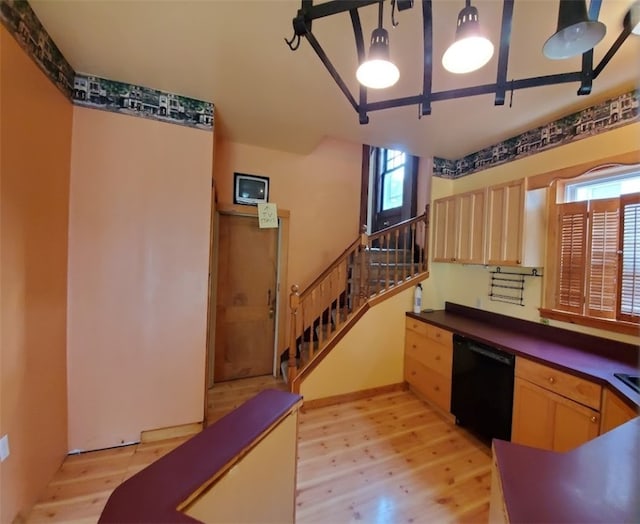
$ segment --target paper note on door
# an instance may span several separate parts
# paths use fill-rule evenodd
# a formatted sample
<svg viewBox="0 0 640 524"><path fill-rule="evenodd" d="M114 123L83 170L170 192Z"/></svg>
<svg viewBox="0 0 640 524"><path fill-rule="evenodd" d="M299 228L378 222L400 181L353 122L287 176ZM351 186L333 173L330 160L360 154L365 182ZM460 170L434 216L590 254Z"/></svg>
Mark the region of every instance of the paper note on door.
<svg viewBox="0 0 640 524"><path fill-rule="evenodd" d="M278 226L277 208L276 204L272 203L257 203L258 210L259 228L277 228Z"/></svg>

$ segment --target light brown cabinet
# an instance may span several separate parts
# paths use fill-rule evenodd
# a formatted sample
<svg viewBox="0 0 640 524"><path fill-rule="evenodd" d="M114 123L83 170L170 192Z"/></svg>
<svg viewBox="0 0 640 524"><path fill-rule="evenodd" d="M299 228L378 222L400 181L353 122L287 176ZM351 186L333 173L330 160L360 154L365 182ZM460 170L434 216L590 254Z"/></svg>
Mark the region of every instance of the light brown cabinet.
<svg viewBox="0 0 640 524"><path fill-rule="evenodd" d="M512 428L512 442L539 448L563 452L574 448L598 436L600 427L600 410L601 386L576 376L518 357L516 363Z"/></svg>
<svg viewBox="0 0 640 524"><path fill-rule="evenodd" d="M607 432L638 416L639 416L638 409L631 407L624 402L614 393L606 388L603 393L601 423L600 430L600 434Z"/></svg>
<svg viewBox="0 0 640 524"><path fill-rule="evenodd" d="M547 188L526 191L526 179L522 179L461 194L434 200L433 229L433 261L507 266L542 267L543 261Z"/></svg>
<svg viewBox="0 0 640 524"><path fill-rule="evenodd" d="M434 201L433 234L433 262L454 262L472 264L483 264L485 259L486 201L486 189L479 190L440 199Z"/></svg>
<svg viewBox="0 0 640 524"><path fill-rule="evenodd" d="M440 199L434 201L433 224L433 242L432 246L434 262L454 262L456 254L456 230L457 224L455 212L455 207L456 197L448 197Z"/></svg>
<svg viewBox="0 0 640 524"><path fill-rule="evenodd" d="M433 404L446 412L450 412L452 364L453 351L452 342L452 333L429 324L407 317L405 335L405 365L404 374L405 380L413 390Z"/></svg>
<svg viewBox="0 0 640 524"><path fill-rule="evenodd" d="M486 256L487 264L501 266L541 267L543 263L543 245L547 189L541 189L527 192L525 178L507 183L489 187L487 197L487 225Z"/></svg>

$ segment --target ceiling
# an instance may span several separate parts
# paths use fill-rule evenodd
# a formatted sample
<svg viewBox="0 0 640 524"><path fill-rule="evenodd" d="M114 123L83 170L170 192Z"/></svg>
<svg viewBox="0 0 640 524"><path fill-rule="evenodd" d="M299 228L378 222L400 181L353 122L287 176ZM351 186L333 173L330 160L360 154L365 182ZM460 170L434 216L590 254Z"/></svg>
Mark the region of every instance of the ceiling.
<svg viewBox="0 0 640 524"><path fill-rule="evenodd" d="M177 0L173 1L31 0L33 9L75 71L155 88L213 102L216 107L216 133L232 141L298 153L308 153L326 136L358 143L400 148L414 154L455 159L639 85L640 37L631 35L594 84L591 96L576 97L577 84L564 84L515 91L512 105L494 106L492 94L432 103L432 114L419 120L417 105L370 113L370 124L360 126L357 115L305 40L295 52L290 51L283 39L292 37L292 20L300 6L300 0ZM556 29L558 0L516 0L514 9L508 80L580 70L580 58L552 62L541 54L543 43ZM422 14L419 0L412 9L395 14L400 26L391 29L389 2L385 2L384 26L389 30L391 54L402 74L398 84L379 95L370 90L369 101L420 94L422 87ZM464 0L433 0L434 52L433 91L496 82L497 52L487 66L476 72L460 76L444 71L440 58L453 39L457 14L464 5ZM357 93L355 44L348 13L313 21L313 32L353 92ZM596 65L621 31L623 18L633 0L603 0L599 19L607 25L607 36L595 49ZM482 25L497 48L499 38L502 1L474 0ZM360 13L366 42L377 21L377 7L361 8Z"/></svg>

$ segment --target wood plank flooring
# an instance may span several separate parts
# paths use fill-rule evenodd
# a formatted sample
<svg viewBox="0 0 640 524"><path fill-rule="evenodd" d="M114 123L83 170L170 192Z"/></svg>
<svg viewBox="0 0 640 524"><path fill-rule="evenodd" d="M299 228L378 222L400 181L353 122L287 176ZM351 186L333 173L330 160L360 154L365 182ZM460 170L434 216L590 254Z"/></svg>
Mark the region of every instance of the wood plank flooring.
<svg viewBox="0 0 640 524"><path fill-rule="evenodd" d="M297 489L297 523L387 522L487 522L490 481L490 449L462 430L446 421L408 391L401 391L303 412L300 416ZM180 437L68 457L28 516L27 522L95 523L113 489L136 472L161 457L190 437ZM210 423L266 387L286 388L269 376L218 384L209 392L208 413Z"/></svg>
<svg viewBox="0 0 640 524"><path fill-rule="evenodd" d="M315 409L302 414L299 427L299 435L296 521L300 523L315 522L390 522L487 522L491 467L490 449L465 431L442 418L408 391L400 391L335 406Z"/></svg>

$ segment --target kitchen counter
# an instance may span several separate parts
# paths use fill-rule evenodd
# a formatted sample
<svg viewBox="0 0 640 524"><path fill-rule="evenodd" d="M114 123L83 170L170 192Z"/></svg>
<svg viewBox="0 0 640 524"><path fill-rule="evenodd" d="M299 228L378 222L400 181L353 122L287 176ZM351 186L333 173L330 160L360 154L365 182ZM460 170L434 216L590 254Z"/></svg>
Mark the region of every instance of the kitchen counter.
<svg viewBox="0 0 640 524"><path fill-rule="evenodd" d="M541 450L497 440L493 442L494 455L500 475L504 505L509 522L519 523L568 522L580 523L601 522L611 523L640 522L640 418L636 418L571 451L563 453Z"/></svg>
<svg viewBox="0 0 640 524"><path fill-rule="evenodd" d="M561 370L568 371L601 384L610 386L630 406L640 406L640 394L612 375L616 373L638 374L639 347L633 345L496 314L447 302L444 310L415 314L408 311L407 316L429 323L461 335L470 337L516 355L528 358Z"/></svg>
<svg viewBox="0 0 640 524"><path fill-rule="evenodd" d="M100 523L159 523L200 522L177 508L214 479L233 465L270 429L301 404L301 396L275 390L264 390L180 446L125 481L112 492L99 519Z"/></svg>
<svg viewBox="0 0 640 524"><path fill-rule="evenodd" d="M497 439L493 440L495 469L492 490L491 516L500 522L505 516L507 522L572 522L576 523L599 522L640 522L640 417L636 418L566 453L542 450ZM519 356L580 376L609 387L630 406L640 407L640 395L612 374L617 373L638 374L639 347L633 345L491 313L447 302L444 310L416 314L407 312L407 316L474 339ZM494 511L494 491L499 494L495 506L503 509Z"/></svg>

